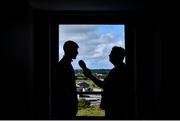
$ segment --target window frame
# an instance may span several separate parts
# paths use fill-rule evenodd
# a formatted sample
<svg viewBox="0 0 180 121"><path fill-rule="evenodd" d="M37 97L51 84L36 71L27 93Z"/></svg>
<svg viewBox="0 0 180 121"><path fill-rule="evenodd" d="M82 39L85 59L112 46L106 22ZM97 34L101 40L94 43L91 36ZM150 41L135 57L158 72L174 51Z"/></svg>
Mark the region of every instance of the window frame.
<svg viewBox="0 0 180 121"><path fill-rule="evenodd" d="M120 12L87 12L89 11L83 12L75 12L69 11L71 12L53 12L49 18L50 24L49 23L50 31L50 50L49 48L50 54L50 78L49 82L50 88L49 87L50 95L50 100L53 100L51 99L52 97L51 96L53 92L54 75L55 69L55 64L58 62L59 58L59 34L59 24L64 24L62 25L69 24L89 24L87 25L95 24L102 25L106 24L110 24L114 25L119 24L117 25L123 24L125 27L125 46L126 50L129 49L129 51L128 53L131 53L130 56L132 56L132 51L135 49L133 48L130 49L130 46L131 48L129 41L127 43L127 39L133 39L130 37L126 37L130 34L127 35L127 33L130 33L131 35L131 29L129 29L128 16L127 17L126 13ZM102 119L105 117L93 116L77 116L77 119ZM127 56L126 59L126 63L130 65L132 67L130 67L132 70L133 62L133 57L131 57ZM100 94L103 92L77 92L77 94ZM52 101L49 102L52 103Z"/></svg>

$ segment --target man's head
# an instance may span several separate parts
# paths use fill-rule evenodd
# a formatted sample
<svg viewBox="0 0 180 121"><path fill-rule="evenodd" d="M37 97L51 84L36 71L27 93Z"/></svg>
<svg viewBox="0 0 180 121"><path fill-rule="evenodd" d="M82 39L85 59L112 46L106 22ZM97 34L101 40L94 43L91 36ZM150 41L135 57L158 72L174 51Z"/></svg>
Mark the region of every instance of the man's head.
<svg viewBox="0 0 180 121"><path fill-rule="evenodd" d="M123 60L125 56L125 51L122 47L114 46L111 51L110 56L109 54L109 59L112 64L116 65L123 62Z"/></svg>
<svg viewBox="0 0 180 121"><path fill-rule="evenodd" d="M76 59L76 57L78 54L78 48L79 48L78 44L73 41L70 40L65 42L63 47L65 55L70 58L72 59Z"/></svg>

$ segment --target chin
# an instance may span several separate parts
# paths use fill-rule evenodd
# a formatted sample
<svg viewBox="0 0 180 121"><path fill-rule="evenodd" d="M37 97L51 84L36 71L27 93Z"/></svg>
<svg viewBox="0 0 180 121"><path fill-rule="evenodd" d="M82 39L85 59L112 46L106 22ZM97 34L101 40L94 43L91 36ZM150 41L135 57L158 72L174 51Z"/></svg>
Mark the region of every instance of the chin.
<svg viewBox="0 0 180 121"><path fill-rule="evenodd" d="M73 57L73 59L76 59L76 57Z"/></svg>
<svg viewBox="0 0 180 121"><path fill-rule="evenodd" d="M109 61L110 62L112 63L112 60L110 58Z"/></svg>

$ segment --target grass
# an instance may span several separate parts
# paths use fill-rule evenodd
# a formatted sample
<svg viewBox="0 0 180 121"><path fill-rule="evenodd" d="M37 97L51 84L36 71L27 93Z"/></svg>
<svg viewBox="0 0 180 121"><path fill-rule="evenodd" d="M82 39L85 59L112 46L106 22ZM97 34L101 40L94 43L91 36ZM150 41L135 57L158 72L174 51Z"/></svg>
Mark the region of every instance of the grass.
<svg viewBox="0 0 180 121"><path fill-rule="evenodd" d="M99 105L95 106L92 106L88 108L85 108L78 110L77 116L105 116L105 113L103 109L102 111L99 107Z"/></svg>

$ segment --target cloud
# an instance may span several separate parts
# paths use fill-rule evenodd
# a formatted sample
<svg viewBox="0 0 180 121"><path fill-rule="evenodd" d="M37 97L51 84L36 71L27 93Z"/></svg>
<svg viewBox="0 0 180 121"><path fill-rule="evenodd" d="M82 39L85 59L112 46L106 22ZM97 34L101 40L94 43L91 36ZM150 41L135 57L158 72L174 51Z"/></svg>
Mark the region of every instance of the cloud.
<svg viewBox="0 0 180 121"><path fill-rule="evenodd" d="M79 44L79 53L76 60L73 61L75 68L78 68L77 61L78 60L82 59L87 60L91 67L95 68L96 66L101 67L103 67L103 63L105 68L111 67L111 64L108 65L108 56L113 46L120 46L124 48L125 47L124 43L124 39L122 35L123 35L120 30L121 28L121 27L117 26L115 29L115 26L94 25L60 25L59 30L59 54L60 58L62 58L63 52L62 45L63 47L64 42L68 40L72 40ZM120 28L120 29L116 29L119 28Z"/></svg>
<svg viewBox="0 0 180 121"><path fill-rule="evenodd" d="M91 32L96 30L98 26L96 25L84 25L80 24L82 25L61 25L61 28L59 29L61 32L68 33L73 33L71 34L76 33L86 33Z"/></svg>
<svg viewBox="0 0 180 121"><path fill-rule="evenodd" d="M92 53L91 59L92 58L106 58L106 56L108 56L109 55L111 50L113 46L119 46L124 47L124 43L123 45L122 42L118 42L120 41L116 42L107 44L109 43L103 44L101 44L97 46L97 50L96 48ZM108 55L107 54L108 52Z"/></svg>
<svg viewBox="0 0 180 121"><path fill-rule="evenodd" d="M92 58L97 58L102 56L103 54L104 49L105 51L106 45L104 44L100 44L102 45L98 45L97 49L95 49L91 57Z"/></svg>

